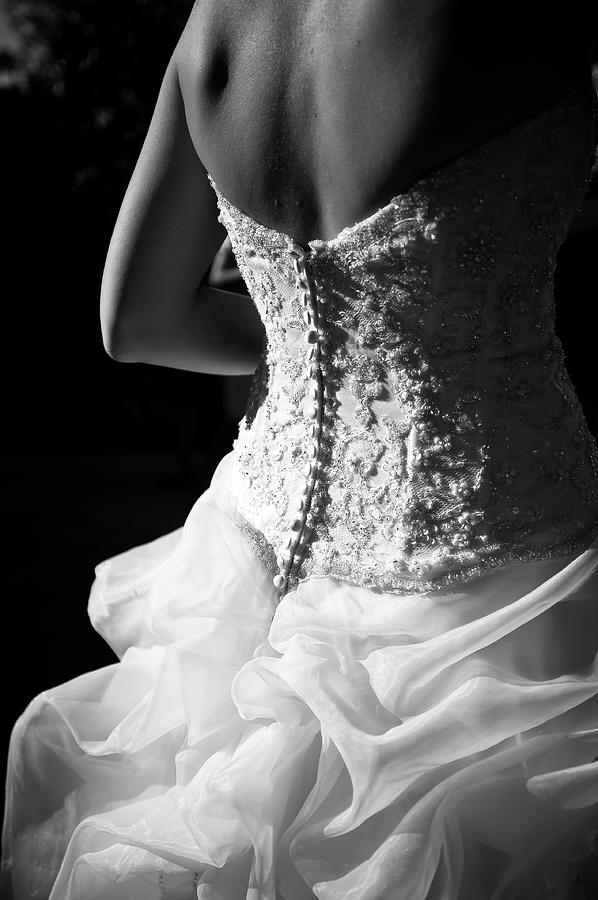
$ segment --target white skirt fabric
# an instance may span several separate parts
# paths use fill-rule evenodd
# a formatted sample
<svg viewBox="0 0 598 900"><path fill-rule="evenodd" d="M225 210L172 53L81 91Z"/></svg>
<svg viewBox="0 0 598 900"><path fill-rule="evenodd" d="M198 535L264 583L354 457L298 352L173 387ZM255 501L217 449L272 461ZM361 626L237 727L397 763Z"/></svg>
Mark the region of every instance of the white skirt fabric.
<svg viewBox="0 0 598 900"><path fill-rule="evenodd" d="M92 623L119 655L121 661L40 694L16 723L11 744L4 837L5 894L15 900L193 900L537 900L585 897L580 879L592 876L598 815L598 544L565 559L513 564L492 571L456 589L402 595L375 592L330 578L309 579L279 602L270 577L226 512L225 488L233 455L226 455L180 530L100 564L88 607Z"/></svg>

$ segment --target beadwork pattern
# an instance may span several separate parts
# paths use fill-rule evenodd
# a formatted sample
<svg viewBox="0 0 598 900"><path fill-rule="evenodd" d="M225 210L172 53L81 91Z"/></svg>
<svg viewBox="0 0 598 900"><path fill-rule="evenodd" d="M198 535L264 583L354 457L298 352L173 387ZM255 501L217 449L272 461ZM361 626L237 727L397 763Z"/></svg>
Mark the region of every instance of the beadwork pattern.
<svg viewBox="0 0 598 900"><path fill-rule="evenodd" d="M494 137L422 179L371 216L328 240L313 240L306 247L252 219L225 198L211 179L238 263L264 325L267 340L233 450L235 463L230 488L231 512L273 574L281 593L308 577L331 576L384 591L430 590L507 562L562 556L584 546L598 533L598 456L565 366L562 348L554 329L554 278L556 255L587 190L598 135L596 103L590 84L570 89L558 103Z"/></svg>

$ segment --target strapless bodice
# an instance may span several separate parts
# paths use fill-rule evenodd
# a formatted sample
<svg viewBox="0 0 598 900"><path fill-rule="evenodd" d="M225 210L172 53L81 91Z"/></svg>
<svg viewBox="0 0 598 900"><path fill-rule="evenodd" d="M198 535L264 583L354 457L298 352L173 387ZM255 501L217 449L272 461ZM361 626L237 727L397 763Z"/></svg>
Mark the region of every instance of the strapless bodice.
<svg viewBox="0 0 598 900"><path fill-rule="evenodd" d="M266 342L233 452L230 500L232 514L284 591L307 577L332 576L385 591L428 590L505 562L564 555L589 542L598 531L598 467L595 446L564 365L563 350L555 334L553 284L557 252L587 189L597 136L595 99L590 84L573 87L558 103L494 137L422 179L377 212L329 240L314 240L305 246L257 222L224 198L212 181L235 255L265 328Z"/></svg>

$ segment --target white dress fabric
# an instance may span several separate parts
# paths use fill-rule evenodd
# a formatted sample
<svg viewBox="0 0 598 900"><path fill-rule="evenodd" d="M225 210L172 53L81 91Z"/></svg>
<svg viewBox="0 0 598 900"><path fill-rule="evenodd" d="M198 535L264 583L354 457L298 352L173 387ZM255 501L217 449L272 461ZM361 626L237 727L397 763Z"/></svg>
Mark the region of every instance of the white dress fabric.
<svg viewBox="0 0 598 900"><path fill-rule="evenodd" d="M121 661L38 695L15 726L9 762L3 862L7 897L76 900L576 900L596 858L598 827L598 473L595 447L565 371L553 324L552 289L556 252L583 197L597 140L596 107L589 84L579 82L556 104L425 177L381 210L332 239L303 246L253 220L218 193L223 222L266 329L267 342L238 438L180 529L98 565L89 605L90 619Z"/></svg>

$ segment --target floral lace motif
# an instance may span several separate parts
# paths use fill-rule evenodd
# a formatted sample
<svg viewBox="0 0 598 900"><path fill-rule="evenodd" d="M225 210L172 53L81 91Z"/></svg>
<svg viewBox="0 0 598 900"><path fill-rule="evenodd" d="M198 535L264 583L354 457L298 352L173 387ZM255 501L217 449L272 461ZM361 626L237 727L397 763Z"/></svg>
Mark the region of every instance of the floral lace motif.
<svg viewBox="0 0 598 900"><path fill-rule="evenodd" d="M585 546L598 532L598 463L595 446L565 368L562 349L554 330L553 282L557 252L587 189L598 134L595 101L590 85L574 88L554 106L496 136L418 182L368 218L327 241L313 240L304 248L281 233L257 223L218 193L221 220L230 234L236 258L266 329L267 343L237 440L230 501L238 522L276 558L285 587L314 576L331 576L385 591L429 590L506 562L560 556Z"/></svg>

